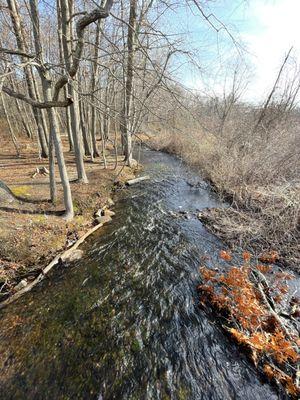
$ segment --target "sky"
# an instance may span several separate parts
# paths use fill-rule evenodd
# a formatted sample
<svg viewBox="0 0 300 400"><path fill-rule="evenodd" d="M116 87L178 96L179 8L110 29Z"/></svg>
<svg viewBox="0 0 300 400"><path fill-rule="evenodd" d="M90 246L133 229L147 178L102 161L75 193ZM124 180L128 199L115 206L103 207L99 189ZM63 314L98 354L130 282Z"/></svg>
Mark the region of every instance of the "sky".
<svg viewBox="0 0 300 400"><path fill-rule="evenodd" d="M230 76L237 63L244 76L244 80L249 82L243 96L244 101L259 102L264 98L272 86L284 58L292 45L294 57L300 56L300 0L210 0L210 7L205 9L208 15L211 11L226 26L231 35L223 29L218 33L207 24L194 8L194 16L189 11L181 24L183 29L187 29L189 46L199 58L199 63L202 67L201 75L198 71L185 70L182 80L185 85L193 89L204 90L211 90L218 94L223 91L225 77L230 82ZM233 44L231 34L238 44ZM214 24L220 27L219 22L215 20Z"/></svg>

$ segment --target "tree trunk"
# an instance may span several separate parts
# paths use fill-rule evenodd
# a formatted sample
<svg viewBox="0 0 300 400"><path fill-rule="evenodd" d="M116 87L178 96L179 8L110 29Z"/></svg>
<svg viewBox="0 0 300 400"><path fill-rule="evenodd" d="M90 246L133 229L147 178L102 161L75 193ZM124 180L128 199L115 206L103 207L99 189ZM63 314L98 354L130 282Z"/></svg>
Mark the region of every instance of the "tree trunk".
<svg viewBox="0 0 300 400"><path fill-rule="evenodd" d="M74 101L70 108L71 122L73 138L74 143L75 159L77 169L77 173L78 181L84 183L88 183L88 180L85 171L83 156L83 151L82 136L80 128L80 115L78 107L78 96L72 85L70 85L69 92Z"/></svg>
<svg viewBox="0 0 300 400"><path fill-rule="evenodd" d="M123 102L121 122L121 130L124 143L125 158L127 165L131 166L132 162L132 134L129 126L131 114L131 108L133 88L133 70L134 64L135 42L135 33L137 18L136 14L137 4L137 0L130 0L130 9L128 30L127 43L127 64L126 75L125 92L123 98Z"/></svg>
<svg viewBox="0 0 300 400"><path fill-rule="evenodd" d="M82 98L81 100L78 104L80 119L80 127L82 134L83 143L85 156L91 156L92 152L90 148L90 142L89 138L88 127L87 128L88 123L87 116L85 110L85 106ZM82 90L81 84L78 80L78 89L80 93Z"/></svg>
<svg viewBox="0 0 300 400"><path fill-rule="evenodd" d="M50 197L52 204L56 204L57 192L55 177L55 148L54 143L53 132L54 131L50 130L49 145L49 169L50 189Z"/></svg>
<svg viewBox="0 0 300 400"><path fill-rule="evenodd" d="M91 100L93 104L92 106L91 123L91 136L93 148L93 157L99 157L99 152L97 148L96 136L97 128L97 122L96 115L97 111L95 105L96 98L94 93L96 88L96 78L98 77L99 71L97 61L99 53L99 45L101 34L101 29L103 25L104 21L100 19L97 23L96 33L95 40L94 49L94 53L92 65L91 88L90 87L91 95Z"/></svg>
<svg viewBox="0 0 300 400"><path fill-rule="evenodd" d="M82 133L80 127L80 115L78 103L78 94L74 87L75 83L73 80L73 83L68 85L68 92L73 99L73 103L70 107L70 111L72 134L74 146L76 167L77 167L77 173L78 181L84 183L88 183L88 180L85 171L83 156ZM71 15L70 5L68 0L60 0L61 18L62 44L63 50L64 62L67 70L71 69L70 68L71 62L71 54L70 45L73 41L71 25L70 19Z"/></svg>
<svg viewBox="0 0 300 400"><path fill-rule="evenodd" d="M61 7L60 0L57 0L57 8L58 30L58 36L59 50L59 54L60 62L63 67L64 64L64 47L63 38L62 28ZM71 120L70 107L65 108L66 127L68 136L69 146L69 150L70 152L74 150L73 136L72 133ZM68 89L68 85L67 85L63 87L65 99L69 97ZM63 69L62 67L62 71L63 73ZM69 45L68 48L69 50Z"/></svg>
<svg viewBox="0 0 300 400"><path fill-rule="evenodd" d="M64 218L68 220L73 218L74 215L72 198L69 180L65 163L62 144L59 132L56 110L52 107L47 109L49 119L51 134L53 141L63 189L65 209ZM45 101L52 101L52 93L50 76L46 69L43 68L43 56L40 35L39 21L37 5L37 0L29 0L33 30L35 50L40 62L42 66L38 69L42 83L42 87ZM51 180L54 176L53 170L51 174ZM53 169L53 162L51 167Z"/></svg>
<svg viewBox="0 0 300 400"><path fill-rule="evenodd" d="M51 136L53 139L57 161L61 179L63 189L65 210L64 217L67 221L68 220L72 219L74 215L72 198L69 180L66 167L63 153L63 149L60 136L58 132L58 123L55 109L53 108L48 109L49 123L50 121ZM50 102L51 98L51 87L49 84L49 87L45 88L45 100ZM34 1L36 0L29 0Z"/></svg>
<svg viewBox="0 0 300 400"><path fill-rule="evenodd" d="M4 112L8 125L12 141L15 148L17 157L20 157L20 152L18 143L12 126L8 113L5 99L3 95L3 93L1 90L1 98Z"/></svg>
<svg viewBox="0 0 300 400"><path fill-rule="evenodd" d="M33 136L32 133L29 121L27 120L26 122L27 115L23 113L22 106L20 100L16 99L15 98L15 102L18 114L19 114L23 128L25 131L28 138L32 139ZM11 83L13 89L16 90L14 79L10 79L10 83Z"/></svg>

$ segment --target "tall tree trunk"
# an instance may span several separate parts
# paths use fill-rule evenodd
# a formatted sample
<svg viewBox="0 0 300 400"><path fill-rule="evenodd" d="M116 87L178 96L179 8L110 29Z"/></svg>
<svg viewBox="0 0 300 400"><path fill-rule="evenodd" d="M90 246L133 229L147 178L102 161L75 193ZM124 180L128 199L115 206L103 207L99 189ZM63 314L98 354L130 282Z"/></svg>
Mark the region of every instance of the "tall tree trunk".
<svg viewBox="0 0 300 400"><path fill-rule="evenodd" d="M47 135L48 130L48 126L47 122L46 111L42 109L43 110L39 110L40 114L41 123L43 128L43 142L44 140L47 144L47 146L49 145L48 134ZM39 92L44 90L40 87L40 89L38 83L38 79L36 79L34 75L32 75L32 80L34 88L35 94L35 98L40 101L44 95ZM33 70L32 73L33 74Z"/></svg>
<svg viewBox="0 0 300 400"><path fill-rule="evenodd" d="M92 152L90 146L89 134L88 123L88 117L86 113L85 106L83 99L81 99L78 103L80 118L80 127L82 134L83 143L85 156L91 156ZM80 93L82 91L82 87L80 79L78 79L78 89Z"/></svg>
<svg viewBox="0 0 300 400"><path fill-rule="evenodd" d="M92 153L90 147L90 145L88 135L88 129L86 129L86 118L85 116L84 105L82 101L79 103L80 117L81 126L83 141L85 154L86 156L90 156Z"/></svg>
<svg viewBox="0 0 300 400"><path fill-rule="evenodd" d="M62 144L59 132L59 128L57 119L56 110L52 107L47 109L49 119L51 134L50 136L53 141L59 170L63 189L64 197L65 211L64 215L65 219L72 219L74 215L72 198L69 180L65 163ZM44 68L43 55L40 36L39 19L38 15L37 0L29 0L33 30L35 50L41 65L42 66L38 69L42 83L42 87L45 101L52 101L52 93L50 76L46 69ZM52 177L53 180L54 173Z"/></svg>
<svg viewBox="0 0 300 400"><path fill-rule="evenodd" d="M69 150L70 152L74 150L73 134L72 133L71 118L70 107L67 107L65 110L66 121L67 127L67 131L69 143ZM68 92L68 88L66 85L64 88L65 96L66 99L69 95Z"/></svg>
<svg viewBox="0 0 300 400"><path fill-rule="evenodd" d="M26 134L28 138L32 139L33 135L32 133L30 124L28 120L25 119L27 119L27 115L23 112L22 108L22 104L19 99L15 99L16 108L21 120L21 123ZM11 78L10 81L11 84L13 89L16 91L15 83L13 78Z"/></svg>
<svg viewBox="0 0 300 400"><path fill-rule="evenodd" d="M6 102L2 90L1 93L1 98L4 112L8 125L12 141L15 148L17 157L20 157L20 152L18 143L10 119L7 109Z"/></svg>
<svg viewBox="0 0 300 400"><path fill-rule="evenodd" d="M83 156L82 133L80 127L80 116L78 102L78 94L74 87L74 85L77 83L73 81L73 83L68 85L68 91L73 100L73 104L70 106L70 110L72 133L73 141L74 143L75 159L77 170L77 176L79 182L88 183L88 180L85 171ZM71 63L71 56L70 45L73 41L73 38L71 26L71 16L72 2L68 0L59 0L60 4L61 14L61 23L62 39L64 62L67 70L69 71Z"/></svg>
<svg viewBox="0 0 300 400"><path fill-rule="evenodd" d="M99 152L97 148L96 136L97 128L97 122L96 115L97 111L95 106L96 98L95 94L96 84L96 80L99 73L99 69L97 61L99 53L99 44L101 35L101 31L104 21L105 20L99 20L97 23L96 33L94 47L94 52L92 64L91 89L90 87L92 105L91 124L91 134L93 149L93 157L99 157Z"/></svg>
<svg viewBox="0 0 300 400"><path fill-rule="evenodd" d="M133 87L134 57L135 49L135 34L137 18L136 12L137 6L137 0L130 0L130 9L128 29L127 42L127 64L126 73L125 92L123 98L123 103L121 121L121 131L125 147L125 158L127 165L131 166L132 162L132 133L130 129L131 105L132 101Z"/></svg>
<svg viewBox="0 0 300 400"><path fill-rule="evenodd" d="M54 131L50 130L49 145L49 170L50 190L50 197L52 204L56 204L57 192L55 176L55 148L54 141L53 132Z"/></svg>
<svg viewBox="0 0 300 400"><path fill-rule="evenodd" d="M56 156L62 184L64 196L64 201L65 209L64 218L67 220L72 219L74 215L72 197L70 185L66 167L64 157L62 144L60 136L58 130L58 124L56 112L54 108L50 108L48 111L48 115L50 124L51 134L51 139L53 138ZM44 82L45 101L51 101L52 97L51 84ZM55 202L55 184L53 181L55 178L55 173L51 174L53 180L50 186L51 190L51 196L53 196ZM37 0L29 0L32 2Z"/></svg>
<svg viewBox="0 0 300 400"><path fill-rule="evenodd" d="M59 56L61 65L64 65L64 46L63 39L61 11L61 7L60 0L57 0L57 8L58 30L58 34L59 52ZM68 136L69 146L69 150L70 152L74 150L74 146L72 130L71 121L70 107L65 108L66 127ZM69 97L68 89L68 85L67 85L63 87L65 99ZM68 52L69 50L69 45L68 47Z"/></svg>
<svg viewBox="0 0 300 400"><path fill-rule="evenodd" d="M28 113L28 108L25 106L27 105L22 102L21 101L20 106L22 111L24 115L24 120L31 134L31 138L34 138L34 129L35 125L34 116L32 119L32 108L31 108Z"/></svg>

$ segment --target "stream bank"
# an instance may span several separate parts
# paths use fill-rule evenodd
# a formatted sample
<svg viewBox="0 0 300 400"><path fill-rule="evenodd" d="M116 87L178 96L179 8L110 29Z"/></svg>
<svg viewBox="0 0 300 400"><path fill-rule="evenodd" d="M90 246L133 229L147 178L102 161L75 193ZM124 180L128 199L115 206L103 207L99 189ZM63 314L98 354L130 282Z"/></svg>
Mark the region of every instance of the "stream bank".
<svg viewBox="0 0 300 400"><path fill-rule="evenodd" d="M188 137L179 138L175 135L158 133L144 138L147 145L154 149L175 155L181 159L200 176L204 177L210 186L228 207L210 207L201 211L199 218L213 234L216 234L231 250L241 252L246 250L258 258L275 251L279 254L276 262L280 267L287 270L291 269L299 275L300 255L299 247L300 239L299 213L300 197L300 187L299 182L289 182L285 180L271 184L267 182L263 185L254 181L250 184L232 167L230 171L222 169L222 162L219 166L217 155L215 161L208 162L211 155L205 145L205 139L203 146L198 142L189 143ZM231 175L229 180L227 174Z"/></svg>

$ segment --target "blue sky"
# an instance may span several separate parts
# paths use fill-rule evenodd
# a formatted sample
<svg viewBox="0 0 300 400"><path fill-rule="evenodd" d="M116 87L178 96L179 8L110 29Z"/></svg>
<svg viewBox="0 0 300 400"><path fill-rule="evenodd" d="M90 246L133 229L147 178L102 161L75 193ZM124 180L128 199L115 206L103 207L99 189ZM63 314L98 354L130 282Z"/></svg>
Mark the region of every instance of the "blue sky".
<svg viewBox="0 0 300 400"><path fill-rule="evenodd" d="M213 91L217 93L223 90L225 76L229 79L230 74L238 63L244 75L244 80L249 82L243 98L249 101L259 101L263 99L272 85L285 55L291 46L295 46L293 52L295 57L299 55L300 41L300 0L213 0L208 2L209 7L204 8L207 14L212 13L223 22L239 44L236 47L224 29L217 33L206 23L194 7L194 15L191 11L176 10L176 16L169 20L169 26L170 30L189 32L185 36L188 48L192 50L201 67L201 73L193 68L189 69L185 66L182 70L181 75L182 82L189 87L205 91ZM214 20L216 27L221 25Z"/></svg>

